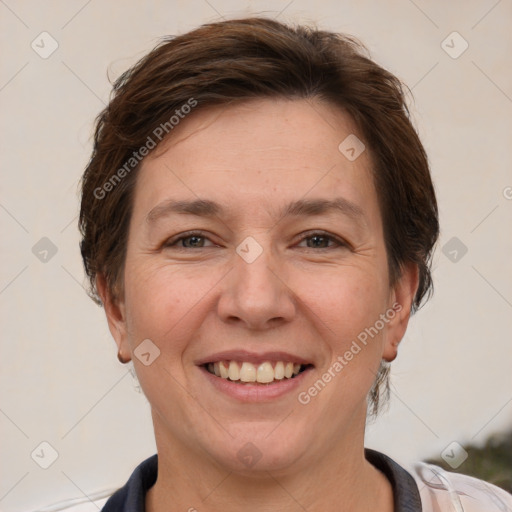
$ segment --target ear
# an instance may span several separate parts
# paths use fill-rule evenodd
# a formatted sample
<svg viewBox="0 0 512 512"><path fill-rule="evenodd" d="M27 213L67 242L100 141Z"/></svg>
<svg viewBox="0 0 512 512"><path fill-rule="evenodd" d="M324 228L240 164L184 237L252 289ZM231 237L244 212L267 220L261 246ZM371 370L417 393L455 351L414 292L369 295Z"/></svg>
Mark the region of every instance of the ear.
<svg viewBox="0 0 512 512"><path fill-rule="evenodd" d="M390 299L390 308L395 312L394 316L388 315L389 321L387 327L383 350L383 359L389 362L393 361L397 356L398 346L406 331L410 316L411 308L419 283L419 273L417 264L411 263L404 265L401 275L391 290Z"/></svg>
<svg viewBox="0 0 512 512"><path fill-rule="evenodd" d="M118 357L121 363L128 363L131 359L131 353L128 341L124 300L120 299L114 299L103 274L98 274L96 278L96 287L104 307L108 323L109 329L115 341L118 348Z"/></svg>

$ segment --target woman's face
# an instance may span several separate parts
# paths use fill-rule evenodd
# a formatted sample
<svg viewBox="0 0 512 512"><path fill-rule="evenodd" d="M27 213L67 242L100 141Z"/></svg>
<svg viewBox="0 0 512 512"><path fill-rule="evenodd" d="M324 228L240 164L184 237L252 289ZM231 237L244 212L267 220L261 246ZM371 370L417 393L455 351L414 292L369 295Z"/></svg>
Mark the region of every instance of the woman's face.
<svg viewBox="0 0 512 512"><path fill-rule="evenodd" d="M367 397L382 358L392 360L405 330L415 285L415 272L407 269L397 285L390 287L382 223L367 150L362 150L350 118L338 109L317 101L258 100L235 106L217 107L195 112L173 129L169 141L144 160L137 179L124 272L124 296L118 304L105 304L111 330L123 354L132 357L142 387L151 405L158 450L210 462L235 471L284 470L288 467L307 467L350 444L362 443Z"/></svg>

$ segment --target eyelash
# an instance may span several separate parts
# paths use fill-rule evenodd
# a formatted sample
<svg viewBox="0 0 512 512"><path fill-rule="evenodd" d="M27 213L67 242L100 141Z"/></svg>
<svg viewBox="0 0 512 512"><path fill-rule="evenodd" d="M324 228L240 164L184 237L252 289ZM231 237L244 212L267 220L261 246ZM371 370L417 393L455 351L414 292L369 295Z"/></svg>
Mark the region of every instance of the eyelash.
<svg viewBox="0 0 512 512"><path fill-rule="evenodd" d="M329 250L344 247L349 247L348 243L334 236L322 231L314 231L308 232L299 240L299 243L316 236L323 238L335 243L336 246L316 248L316 250ZM205 233L198 231L192 231L190 232L184 233L177 238L168 240L163 247L166 248L174 248L180 250L194 249L195 248L183 247L177 247L177 244L181 241L194 237L204 238L209 240ZM315 248L305 247L305 249L311 249L315 250ZM207 247L198 247L197 249L202 249Z"/></svg>

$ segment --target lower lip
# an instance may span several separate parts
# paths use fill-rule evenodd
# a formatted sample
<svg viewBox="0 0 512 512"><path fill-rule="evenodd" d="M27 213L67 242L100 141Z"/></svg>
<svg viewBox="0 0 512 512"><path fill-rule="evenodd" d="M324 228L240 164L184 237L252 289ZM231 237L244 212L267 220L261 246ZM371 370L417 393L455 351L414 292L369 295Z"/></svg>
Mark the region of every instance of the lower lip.
<svg viewBox="0 0 512 512"><path fill-rule="evenodd" d="M312 367L307 368L293 378L287 378L267 384L241 383L238 381L233 381L212 375L204 366L199 368L211 384L218 390L237 400L245 402L261 402L270 401L297 390L303 381L305 377L312 369Z"/></svg>

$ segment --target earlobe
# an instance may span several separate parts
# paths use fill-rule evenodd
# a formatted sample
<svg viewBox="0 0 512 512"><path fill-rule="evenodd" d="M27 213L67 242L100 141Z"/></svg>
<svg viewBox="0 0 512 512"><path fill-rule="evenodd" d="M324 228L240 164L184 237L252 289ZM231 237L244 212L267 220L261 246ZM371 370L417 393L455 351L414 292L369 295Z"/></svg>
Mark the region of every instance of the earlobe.
<svg viewBox="0 0 512 512"><path fill-rule="evenodd" d="M386 333L385 343L382 358L388 362L392 361L397 357L399 344L405 334L411 314L411 308L418 288L419 278L419 274L417 265L410 263L403 266L401 275L393 287L391 295L391 307L395 313L392 319L390 319Z"/></svg>
<svg viewBox="0 0 512 512"><path fill-rule="evenodd" d="M98 274L96 278L96 286L100 297L104 307L109 329L115 341L118 348L118 358L121 363L125 364L131 360L129 344L127 338L127 331L125 313L124 303L118 299L114 299L103 274Z"/></svg>

